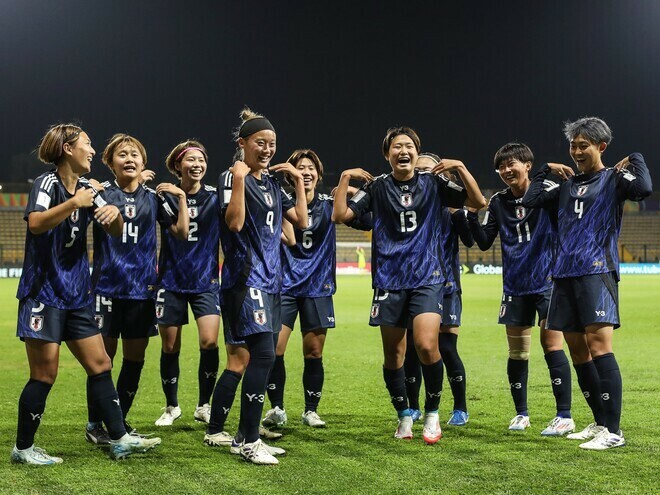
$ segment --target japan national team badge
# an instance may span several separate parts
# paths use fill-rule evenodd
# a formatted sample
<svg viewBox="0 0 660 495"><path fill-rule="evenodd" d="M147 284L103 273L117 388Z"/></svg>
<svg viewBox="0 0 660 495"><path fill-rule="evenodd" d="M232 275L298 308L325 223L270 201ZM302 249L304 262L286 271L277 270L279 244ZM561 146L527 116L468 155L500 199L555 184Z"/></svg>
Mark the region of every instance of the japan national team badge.
<svg viewBox="0 0 660 495"><path fill-rule="evenodd" d="M371 309L371 318L375 318L378 317L379 313L379 306L381 306L377 303L373 303Z"/></svg>
<svg viewBox="0 0 660 495"><path fill-rule="evenodd" d="M588 188L588 185L578 186L577 195L579 196L583 196L586 192Z"/></svg>
<svg viewBox="0 0 660 495"><path fill-rule="evenodd" d="M264 192L264 199L266 203L269 207L272 207L273 205L273 200L271 194L267 192Z"/></svg>
<svg viewBox="0 0 660 495"><path fill-rule="evenodd" d="M76 209L71 213L70 218L73 223L77 222L79 218L79 209Z"/></svg>
<svg viewBox="0 0 660 495"><path fill-rule="evenodd" d="M104 321L104 316L100 314L96 314L95 316L95 320L98 328L100 329L103 327Z"/></svg>
<svg viewBox="0 0 660 495"><path fill-rule="evenodd" d="M134 219L136 212L136 206L132 204L131 205L127 204L126 206L125 204L125 216L130 219Z"/></svg>
<svg viewBox="0 0 660 495"><path fill-rule="evenodd" d="M400 194L400 200L401 204L405 207L408 207L412 205L412 194L410 193Z"/></svg>
<svg viewBox="0 0 660 495"><path fill-rule="evenodd" d="M254 310L253 313L255 322L259 325L263 325L265 324L267 320L266 318L266 314L264 309L260 309L258 310Z"/></svg>
<svg viewBox="0 0 660 495"><path fill-rule="evenodd" d="M30 320L30 328L35 332L42 330L43 326L44 317L41 315L36 315L32 314Z"/></svg>
<svg viewBox="0 0 660 495"><path fill-rule="evenodd" d="M525 217L526 213L526 211L524 207L522 206L516 206L515 209L515 215L517 219L521 219Z"/></svg>
<svg viewBox="0 0 660 495"><path fill-rule="evenodd" d="M157 305L156 304L155 309L156 318L162 318L164 311L164 305Z"/></svg>
<svg viewBox="0 0 660 495"><path fill-rule="evenodd" d="M196 206L189 206L188 209L189 218L191 219L195 219L198 215L198 207Z"/></svg>

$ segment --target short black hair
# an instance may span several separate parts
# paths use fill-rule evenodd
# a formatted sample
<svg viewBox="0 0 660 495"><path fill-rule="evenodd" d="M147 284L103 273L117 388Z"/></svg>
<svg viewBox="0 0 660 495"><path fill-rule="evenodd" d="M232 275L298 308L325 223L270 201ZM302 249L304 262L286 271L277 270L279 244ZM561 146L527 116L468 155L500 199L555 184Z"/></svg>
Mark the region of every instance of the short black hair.
<svg viewBox="0 0 660 495"><path fill-rule="evenodd" d="M523 163L528 162L533 164L534 156L529 146L523 143L512 142L504 145L497 151L494 157L494 167L497 171L501 164L506 163L513 159L517 160Z"/></svg>

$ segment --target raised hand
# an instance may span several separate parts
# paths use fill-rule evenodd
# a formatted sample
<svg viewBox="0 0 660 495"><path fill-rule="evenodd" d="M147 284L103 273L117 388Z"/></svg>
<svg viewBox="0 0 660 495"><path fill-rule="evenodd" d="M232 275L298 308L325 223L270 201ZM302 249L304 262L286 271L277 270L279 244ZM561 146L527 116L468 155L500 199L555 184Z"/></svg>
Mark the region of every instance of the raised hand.
<svg viewBox="0 0 660 495"><path fill-rule="evenodd" d="M552 173L560 177L564 180L566 180L570 177L575 175L574 170L570 167L563 164L553 163L548 163L549 168L551 169Z"/></svg>
<svg viewBox="0 0 660 495"><path fill-rule="evenodd" d="M248 165L242 161L236 161L233 166L229 168L230 173L235 177L244 178L250 173L250 169Z"/></svg>

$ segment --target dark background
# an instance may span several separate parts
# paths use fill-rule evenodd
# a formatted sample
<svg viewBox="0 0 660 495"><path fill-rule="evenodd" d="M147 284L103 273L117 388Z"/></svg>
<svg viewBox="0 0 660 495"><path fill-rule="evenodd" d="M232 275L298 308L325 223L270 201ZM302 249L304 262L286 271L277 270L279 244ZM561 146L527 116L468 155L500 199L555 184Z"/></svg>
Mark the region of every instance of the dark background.
<svg viewBox="0 0 660 495"><path fill-rule="evenodd" d="M149 152L149 166L157 171L157 180L172 180L163 163L167 152L182 139L196 136L208 147L210 158L207 183L215 183L217 174L229 166L234 148L230 131L239 124L238 114L244 103L270 118L278 131L278 151L274 162L284 161L295 147L311 147L319 153L328 171L326 184L336 183L338 171L359 165L377 174L390 170L379 151L387 127L409 124L421 135L423 149L464 161L484 188L501 187L491 165L496 148L513 139L529 143L538 161L570 162L561 122L587 115L598 115L611 125L615 138L603 161L611 166L633 150L643 152L652 170L658 161L657 140L660 106L660 2L652 0L600 1L417 2L237 1L218 2L65 0L61 1L0 0L0 109L2 117L0 182L24 182L47 169L37 163L33 151L50 123L78 120L91 137L97 153L91 175L101 178L111 177L99 158L110 135L125 131L141 139Z"/></svg>

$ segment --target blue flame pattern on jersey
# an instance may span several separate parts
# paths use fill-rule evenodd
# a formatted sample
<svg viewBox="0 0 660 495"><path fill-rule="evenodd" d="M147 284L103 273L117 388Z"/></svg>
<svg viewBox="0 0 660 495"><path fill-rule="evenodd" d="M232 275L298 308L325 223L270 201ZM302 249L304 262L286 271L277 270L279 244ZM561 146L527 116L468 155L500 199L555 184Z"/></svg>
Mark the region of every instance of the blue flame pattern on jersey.
<svg viewBox="0 0 660 495"><path fill-rule="evenodd" d="M335 280L336 258L335 248L336 234L335 226L332 220L333 202L330 196L323 194L315 194L314 198L308 206L308 228L303 230L295 228L296 244L291 247L281 244L283 267L283 279L282 294L298 297L321 297L333 295L336 287Z"/></svg>
<svg viewBox="0 0 660 495"><path fill-rule="evenodd" d="M442 238L444 243L443 247L445 263L445 270L446 277L444 294L447 295L457 291L461 293L460 274L459 239L468 247L471 247L474 243L466 217L466 211L462 209L458 209L454 213L450 213L449 209L444 208L442 214Z"/></svg>
<svg viewBox="0 0 660 495"><path fill-rule="evenodd" d="M104 184L106 199L120 209L124 222L122 235L118 237L109 236L101 226L95 223L93 228L94 242L94 259L92 276L94 293L107 297L123 299L137 299L142 300L152 298L155 292L154 287L157 281L156 259L157 255L157 239L156 222L160 223L165 229L176 222L176 217L164 198L159 198L155 191L143 185L138 186L134 192L125 192L114 182Z"/></svg>
<svg viewBox="0 0 660 495"><path fill-rule="evenodd" d="M372 284L374 288L389 290L410 289L428 285L445 283L441 221L443 206L461 208L466 198L466 192L462 187L443 177L424 172L416 171L411 179L404 182L396 181L391 173L377 177L373 182L366 184L351 198L348 204L358 218L370 210L373 214L372 257Z"/></svg>
<svg viewBox="0 0 660 495"><path fill-rule="evenodd" d="M186 240L176 239L165 226L161 224L161 247L158 266L160 287L172 292L187 293L218 292L219 288L219 265L218 261L219 237L219 205L216 187L202 184L200 190L195 194L187 194L187 207L189 215L189 232ZM179 214L177 203L168 195L166 199L175 216Z"/></svg>
<svg viewBox="0 0 660 495"><path fill-rule="evenodd" d="M552 288L552 270L556 247L556 214L541 208L530 208L522 205L523 197L516 198L509 187L494 194L490 199L483 225L479 225L476 214L468 214L470 226L475 240L482 250L488 250L499 233L501 245L503 272L503 290L505 294L515 296L540 293Z"/></svg>
<svg viewBox="0 0 660 495"><path fill-rule="evenodd" d="M223 252L225 257L222 269L222 290L230 289L238 284L262 290L271 294L280 293L282 284L282 268L280 248L282 229L282 214L294 207L293 202L276 179L266 172L262 173L261 180L250 174L244 178L245 196L245 222L240 232L231 232L223 218L232 195L233 175L227 170L220 175L218 188L221 194L222 216L220 224L220 236Z"/></svg>
<svg viewBox="0 0 660 495"><path fill-rule="evenodd" d="M554 278L566 278L615 271L618 278L619 262L617 244L620 231L625 200L640 201L652 193L652 183L648 169L641 154L635 152L629 156L630 164L627 170L618 171L613 168L605 168L593 173L576 175L563 182L558 179L548 177L552 170L546 165L536 174L524 199L524 204L558 208L558 239L557 258L553 271Z"/></svg>
<svg viewBox="0 0 660 495"><path fill-rule="evenodd" d="M88 224L93 220L93 212L96 207L76 209L63 221L51 230L37 235L33 234L27 229L25 245L25 255L22 274L17 293L19 301L29 296L46 305L60 309L78 309L92 303L91 284L86 240ZM24 214L26 222L31 212L42 212L61 204L73 197L63 185L56 171L52 170L35 178ZM87 179L79 177L75 190L85 187L90 187Z"/></svg>

